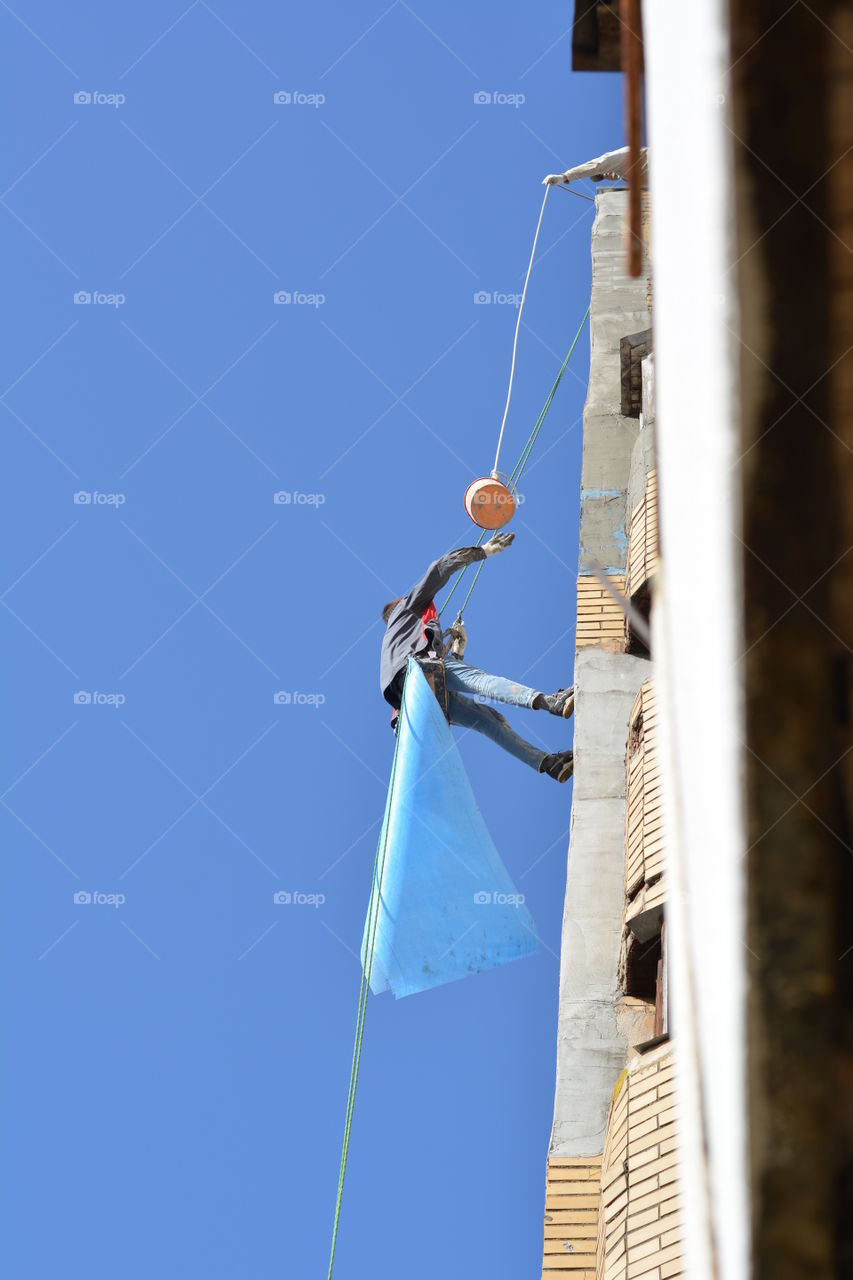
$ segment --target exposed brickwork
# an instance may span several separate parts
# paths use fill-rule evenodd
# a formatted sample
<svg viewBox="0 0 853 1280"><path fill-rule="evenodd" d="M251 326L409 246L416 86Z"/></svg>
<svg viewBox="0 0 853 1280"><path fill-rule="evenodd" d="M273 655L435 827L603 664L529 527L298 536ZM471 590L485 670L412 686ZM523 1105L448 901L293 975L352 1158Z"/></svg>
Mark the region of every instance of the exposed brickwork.
<svg viewBox="0 0 853 1280"><path fill-rule="evenodd" d="M561 1275L567 1280L596 1280L596 1254L599 1229L600 1181L602 1156L550 1158L547 1168L543 1268L543 1280L554 1280Z"/></svg>
<svg viewBox="0 0 853 1280"><path fill-rule="evenodd" d="M682 1225L677 1195L676 1117L670 1043L631 1063L614 1093L601 1171L601 1209L595 1280L667 1280L685 1274L682 1251Z"/></svg>
<svg viewBox="0 0 853 1280"><path fill-rule="evenodd" d="M601 645L615 651L623 651L626 643L626 625L624 613L617 602L609 594L594 575L579 575L577 590L577 624L576 645L577 649L586 645ZM610 579L617 591L624 595L625 580L622 574L610 575Z"/></svg>
<svg viewBox="0 0 853 1280"><path fill-rule="evenodd" d="M644 497L632 513L630 522L626 585L626 593L631 599L658 571L659 550L658 529L657 471L652 469L647 477Z"/></svg>

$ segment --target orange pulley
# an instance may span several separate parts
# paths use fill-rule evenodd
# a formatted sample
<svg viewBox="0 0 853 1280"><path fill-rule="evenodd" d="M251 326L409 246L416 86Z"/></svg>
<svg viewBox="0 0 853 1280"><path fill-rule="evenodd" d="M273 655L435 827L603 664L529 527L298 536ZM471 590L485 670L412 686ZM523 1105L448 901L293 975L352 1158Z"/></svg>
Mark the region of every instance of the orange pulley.
<svg viewBox="0 0 853 1280"><path fill-rule="evenodd" d="M511 480L494 471L491 475L478 478L471 482L465 492L464 503L467 514L478 527L488 530L500 529L509 523L515 513L518 503L517 494Z"/></svg>

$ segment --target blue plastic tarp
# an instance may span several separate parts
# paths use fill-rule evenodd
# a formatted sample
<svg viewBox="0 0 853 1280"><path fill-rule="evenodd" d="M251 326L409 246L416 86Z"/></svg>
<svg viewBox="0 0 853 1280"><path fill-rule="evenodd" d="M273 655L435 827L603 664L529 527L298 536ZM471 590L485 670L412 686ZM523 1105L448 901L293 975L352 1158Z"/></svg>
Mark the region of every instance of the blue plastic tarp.
<svg viewBox="0 0 853 1280"><path fill-rule="evenodd" d="M371 969L368 958L371 918L369 909L362 944L362 961L370 970L370 989L377 994L390 988L398 999L534 953L538 945L534 923L498 854L480 812L447 721L419 665L410 661L398 733L396 763L389 789L379 847L380 861L384 853Z"/></svg>

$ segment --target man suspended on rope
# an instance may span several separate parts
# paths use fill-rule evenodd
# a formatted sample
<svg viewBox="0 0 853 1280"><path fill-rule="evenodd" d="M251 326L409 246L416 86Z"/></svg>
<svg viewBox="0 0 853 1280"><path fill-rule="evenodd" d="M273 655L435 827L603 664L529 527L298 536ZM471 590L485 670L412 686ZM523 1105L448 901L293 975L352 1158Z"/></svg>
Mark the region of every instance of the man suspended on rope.
<svg viewBox="0 0 853 1280"><path fill-rule="evenodd" d="M411 655L421 662L442 661L447 694L447 713L450 723L480 732L522 762L562 783L573 775L573 752L546 753L519 736L497 710L463 694L471 694L494 701L550 713L563 718L571 716L574 704L573 688L563 689L549 695L502 677L492 675L463 662L464 632L457 623L452 652L445 653L441 626L433 598L460 569L504 551L513 543L513 533L498 533L481 546L455 549L431 564L423 578L404 596L388 602L381 613L386 624L381 653L380 680L383 695L395 710L392 725L396 727L406 669Z"/></svg>

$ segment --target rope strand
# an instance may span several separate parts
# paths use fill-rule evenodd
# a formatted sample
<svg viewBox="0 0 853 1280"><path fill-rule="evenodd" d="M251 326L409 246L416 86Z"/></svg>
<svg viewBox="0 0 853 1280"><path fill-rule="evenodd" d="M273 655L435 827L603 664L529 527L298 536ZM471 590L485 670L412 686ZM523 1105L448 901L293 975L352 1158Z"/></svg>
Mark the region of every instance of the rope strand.
<svg viewBox="0 0 853 1280"><path fill-rule="evenodd" d="M525 445L509 478L512 485L517 485L526 467L558 388L590 313L591 308L587 307L572 343ZM467 571L468 565L459 574L439 610L440 617ZM474 587L485 562L481 561L479 565L473 581L457 617L461 617L470 599ZM475 545L480 546L485 536L485 530L480 533Z"/></svg>
<svg viewBox="0 0 853 1280"><path fill-rule="evenodd" d="M509 409L513 385L516 357L516 352L522 314L536 250L538 239L550 186L548 183L545 190L535 234L520 304L514 336L508 392L501 426L492 475L496 475L498 471L498 465L506 421Z"/></svg>

